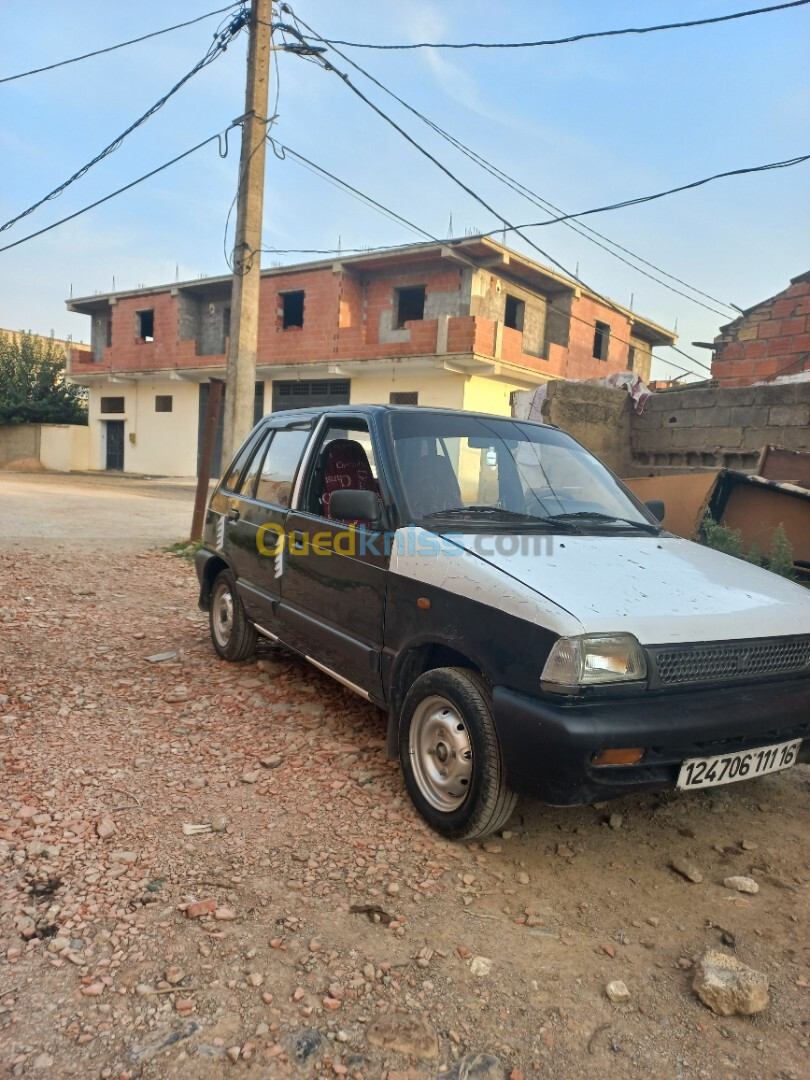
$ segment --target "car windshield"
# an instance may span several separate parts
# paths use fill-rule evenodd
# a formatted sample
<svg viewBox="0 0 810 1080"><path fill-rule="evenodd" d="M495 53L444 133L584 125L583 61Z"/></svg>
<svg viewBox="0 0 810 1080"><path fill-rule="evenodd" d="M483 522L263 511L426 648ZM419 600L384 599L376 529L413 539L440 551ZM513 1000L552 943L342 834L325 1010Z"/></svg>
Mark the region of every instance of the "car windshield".
<svg viewBox="0 0 810 1080"><path fill-rule="evenodd" d="M587 529L637 529L644 532L659 530L653 518L642 511L616 479L597 459L564 432L545 425L459 413L423 412L393 413L390 423L394 453L413 521L431 520L432 525L444 518L456 522L476 522L492 528L540 525L571 531Z"/></svg>

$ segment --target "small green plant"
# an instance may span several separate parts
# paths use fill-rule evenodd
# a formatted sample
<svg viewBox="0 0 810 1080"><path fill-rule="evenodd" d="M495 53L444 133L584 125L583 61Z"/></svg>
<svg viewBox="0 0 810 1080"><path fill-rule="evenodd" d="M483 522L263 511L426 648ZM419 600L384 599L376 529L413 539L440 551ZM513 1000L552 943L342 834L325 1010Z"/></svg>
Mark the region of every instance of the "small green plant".
<svg viewBox="0 0 810 1080"><path fill-rule="evenodd" d="M772 572L791 579L795 579L795 574L792 548L785 533L783 525L780 523L774 531L769 554L768 567Z"/></svg>
<svg viewBox="0 0 810 1080"><path fill-rule="evenodd" d="M739 558L743 557L741 546L741 534L739 530L732 529L714 520L708 511L703 522L701 530L702 542L707 546L722 553Z"/></svg>
<svg viewBox="0 0 810 1080"><path fill-rule="evenodd" d="M699 532L700 542L713 549L767 569L774 573L792 580L796 579L792 548L781 523L774 530L768 555L764 558L755 542L751 544L747 556L742 549L741 532L719 523L707 511Z"/></svg>
<svg viewBox="0 0 810 1080"><path fill-rule="evenodd" d="M196 554L202 545L202 541L196 541L186 540L175 543L169 546L164 549L168 554L172 554L189 561L193 561Z"/></svg>

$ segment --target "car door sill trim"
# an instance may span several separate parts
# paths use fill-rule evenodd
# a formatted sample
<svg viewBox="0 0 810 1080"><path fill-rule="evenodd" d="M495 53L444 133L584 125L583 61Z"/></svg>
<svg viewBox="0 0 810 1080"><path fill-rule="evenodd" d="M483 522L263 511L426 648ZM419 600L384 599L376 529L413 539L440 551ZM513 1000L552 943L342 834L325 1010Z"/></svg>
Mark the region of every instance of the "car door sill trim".
<svg viewBox="0 0 810 1080"><path fill-rule="evenodd" d="M317 669L330 676L347 688L353 691L365 699L370 701L370 694L359 686L343 676L309 656L305 654L305 659Z"/></svg>

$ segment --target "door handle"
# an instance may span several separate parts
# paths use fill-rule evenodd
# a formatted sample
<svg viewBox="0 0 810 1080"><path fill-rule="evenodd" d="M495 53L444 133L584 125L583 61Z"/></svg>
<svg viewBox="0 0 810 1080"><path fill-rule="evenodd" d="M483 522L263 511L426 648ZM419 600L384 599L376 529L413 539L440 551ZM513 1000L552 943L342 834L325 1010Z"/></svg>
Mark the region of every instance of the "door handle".
<svg viewBox="0 0 810 1080"><path fill-rule="evenodd" d="M240 510L236 507L230 507L228 510L228 514L229 518L233 521L237 521L240 517Z"/></svg>
<svg viewBox="0 0 810 1080"><path fill-rule="evenodd" d="M304 544L304 533L296 530L292 532L292 547L298 549L303 548Z"/></svg>

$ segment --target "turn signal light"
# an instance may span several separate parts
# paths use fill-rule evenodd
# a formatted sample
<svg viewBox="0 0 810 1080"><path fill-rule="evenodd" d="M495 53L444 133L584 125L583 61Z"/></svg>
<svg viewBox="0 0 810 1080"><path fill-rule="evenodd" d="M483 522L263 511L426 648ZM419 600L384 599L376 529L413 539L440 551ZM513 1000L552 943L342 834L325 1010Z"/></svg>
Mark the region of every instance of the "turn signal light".
<svg viewBox="0 0 810 1080"><path fill-rule="evenodd" d="M645 748L622 748L620 749L606 749L592 753L591 761L594 766L634 765L639 763L645 754Z"/></svg>

